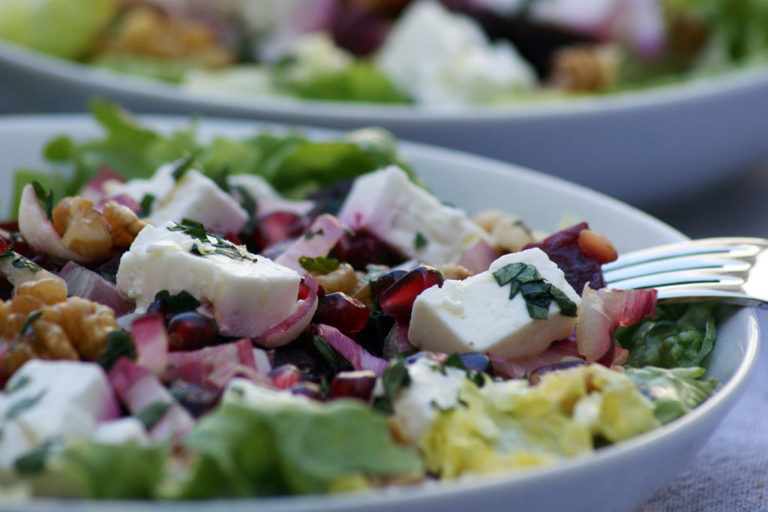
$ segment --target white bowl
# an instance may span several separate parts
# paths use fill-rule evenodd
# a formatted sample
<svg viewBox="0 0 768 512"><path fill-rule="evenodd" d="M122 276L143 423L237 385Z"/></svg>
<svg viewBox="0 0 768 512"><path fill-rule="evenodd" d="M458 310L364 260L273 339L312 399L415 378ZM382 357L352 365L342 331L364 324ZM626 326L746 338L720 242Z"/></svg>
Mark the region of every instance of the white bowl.
<svg viewBox="0 0 768 512"><path fill-rule="evenodd" d="M672 199L684 200L686 192L714 184L768 156L764 120L768 114L768 68L759 68L694 82L615 95L546 102L442 110L436 108L314 102L285 99L244 97L226 93L218 95L186 92L174 86L108 72L49 57L0 42L0 110L23 112L73 112L85 109L89 99L96 96L114 99L134 110L141 112L214 115L349 129L369 125L384 126L403 138L474 152L548 172L640 206L653 206Z"/></svg>
<svg viewBox="0 0 768 512"><path fill-rule="evenodd" d="M683 469L736 400L756 360L758 333L755 313L748 309L723 310L717 343L709 361L709 374L723 384L711 398L684 417L651 432L558 465L513 475L358 494L183 503L109 502L65 502L45 499L19 505L5 504L4 510L45 511L183 511L224 510L231 512L258 510L268 512L331 511L402 512L415 510L466 511L526 510L530 512L558 510L631 511ZM590 190L542 174L495 161L443 149L405 143L400 147L437 196L473 212L494 206L514 212L536 228L553 230L563 214L584 220L616 242L620 251L684 239L678 231L631 207ZM81 116L0 117L0 183L9 183L12 169L21 164L32 168L40 162L39 150L49 137L66 132L77 138L91 137L98 131L91 121ZM201 135L246 136L258 128L253 123L206 120L201 122ZM161 129L179 125L180 119L154 118L150 121ZM8 208L8 187L0 187L0 209ZM322 138L333 136L332 132L309 130L310 135Z"/></svg>

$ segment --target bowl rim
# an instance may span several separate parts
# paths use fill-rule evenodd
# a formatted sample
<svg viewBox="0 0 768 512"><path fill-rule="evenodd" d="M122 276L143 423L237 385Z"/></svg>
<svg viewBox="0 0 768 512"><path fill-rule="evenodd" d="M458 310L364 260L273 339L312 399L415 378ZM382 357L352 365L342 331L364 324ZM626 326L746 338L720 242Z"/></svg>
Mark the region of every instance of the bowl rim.
<svg viewBox="0 0 768 512"><path fill-rule="evenodd" d="M510 486L526 486L555 477L566 478L596 465L610 464L647 445L668 441L699 422L719 421L738 396L756 365L760 338L755 308L732 308L734 321L744 322L747 334L741 359L729 380L704 402L675 421L621 442L581 456L563 460L553 465L530 469L518 474L511 473L460 480L430 483L411 487L375 490L339 495L290 496L198 501L175 501L85 500L37 499L20 503L18 510L35 511L61 510L108 511L115 512L144 509L150 504L159 512L190 510L217 510L224 507L230 512L251 510L255 504L264 512L306 511L319 506L326 510L354 511L366 506L384 506L412 502L416 507L421 502L436 498L447 499L469 492L495 492ZM653 223L659 230L659 236L673 237L681 240L686 238L683 234L654 217L620 201L572 182L512 164L455 150L419 143L398 140L398 145L405 150L422 152L426 155L461 160L462 165L479 165L495 173L511 171L528 179L584 195L586 199L595 198L640 217L644 221ZM30 128L37 126L75 130L97 125L88 114L34 114L0 116L0 129L18 125ZM197 125L214 133L219 129L234 126L238 130L272 127L286 129L292 126L282 123L268 123L204 116ZM189 116L167 115L139 115L140 121L166 128L189 124ZM342 130L300 126L311 136L331 137L347 130ZM14 503L7 503L13 510Z"/></svg>
<svg viewBox="0 0 768 512"><path fill-rule="evenodd" d="M220 94L191 91L176 85L116 72L50 55L0 39L0 61L39 74L76 86L90 85L103 94L119 93L137 100L158 100L171 104L244 112L256 116L290 116L320 123L341 122L388 122L409 125L420 125L444 121L455 123L552 120L593 115L608 115L619 112L630 112L651 107L662 108L673 105L695 104L703 99L735 94L768 86L768 64L739 67L709 76L690 78L679 82L609 94L557 99L522 101L505 104L460 106L455 108L429 105L386 105L371 103L320 101L280 97L261 97L229 92Z"/></svg>

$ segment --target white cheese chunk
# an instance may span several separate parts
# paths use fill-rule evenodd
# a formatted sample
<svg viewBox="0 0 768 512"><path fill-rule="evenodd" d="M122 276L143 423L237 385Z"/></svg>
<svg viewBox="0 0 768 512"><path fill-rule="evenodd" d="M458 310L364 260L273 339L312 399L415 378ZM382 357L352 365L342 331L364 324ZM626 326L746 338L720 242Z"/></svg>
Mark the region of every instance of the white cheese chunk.
<svg viewBox="0 0 768 512"><path fill-rule="evenodd" d="M408 365L408 372L410 379L410 383L396 394L392 402L394 413L391 420L400 435L404 435L412 444L418 444L423 433L430 427L437 408L444 410L456 406L461 383L466 378L466 374L463 370L453 367L441 368L439 364L427 355Z"/></svg>
<svg viewBox="0 0 768 512"><path fill-rule="evenodd" d="M497 101L519 89L530 89L536 82L534 70L508 42L490 43L479 25L468 17L452 13L434 1L420 1L412 4L402 16L378 52L378 64L399 88L409 93L419 104L456 105Z"/></svg>
<svg viewBox="0 0 768 512"><path fill-rule="evenodd" d="M297 307L297 298L301 276L297 272L277 264L267 258L249 253L242 247L207 234L208 243L193 237L183 231L173 231L179 227L172 222L157 226L147 226L139 234L127 252L122 256L117 275L117 287L122 294L135 300L139 310L144 310L152 303L158 291L165 290L174 295L184 290L202 301L211 302L220 331L225 335L255 337L289 317Z"/></svg>
<svg viewBox="0 0 768 512"><path fill-rule="evenodd" d="M166 164L158 169L152 178L145 180L132 180L123 184L109 186L106 192L110 196L125 194L140 203L149 195L154 197L148 221L156 225L169 221L180 222L185 218L201 223L210 231L225 233L230 231L236 233L240 231L248 219L248 215L231 196L224 192L210 179L194 169L188 169L177 181L173 176L173 172L178 164Z"/></svg>
<svg viewBox="0 0 768 512"><path fill-rule="evenodd" d="M308 404L312 401L306 396L294 394L287 390L280 390L267 387L242 378L234 378L229 381L223 394L222 399L224 403L232 403L249 407L260 407L272 405Z"/></svg>
<svg viewBox="0 0 768 512"><path fill-rule="evenodd" d="M102 444L120 444L130 442L147 443L150 439L148 434L144 426L141 421L134 417L124 417L98 425L93 434L91 441Z"/></svg>
<svg viewBox="0 0 768 512"><path fill-rule="evenodd" d="M234 194L238 193L237 188L241 188L255 200L257 208L257 212L248 212L255 215L262 216L277 211L285 211L303 215L307 214L316 203L310 200L291 200L281 197L265 179L258 175L244 174L235 174L228 177L228 185L235 188Z"/></svg>
<svg viewBox="0 0 768 512"><path fill-rule="evenodd" d="M581 299L567 282L563 273L539 248L533 248L521 252L504 255L493 262L488 270L461 281L446 280L441 288L434 286L421 293L414 303L408 335L410 342L416 346L429 350L449 353L481 352L504 358L516 358L538 354L545 350L551 342L565 338L571 334L577 318L563 315L554 300L550 304L547 319L532 319L527 308L526 301L520 292L510 301L510 285L500 286L491 273L509 264L521 262L534 266L544 280L563 292L574 304L578 305Z"/></svg>
<svg viewBox="0 0 768 512"><path fill-rule="evenodd" d="M410 181L403 170L393 165L382 170L364 175L356 179L337 217L353 230L366 229L399 250L407 256L429 264L438 264L458 261L463 253L487 238L487 233L479 226L470 220L464 211L443 204L435 197Z"/></svg>
<svg viewBox="0 0 768 512"><path fill-rule="evenodd" d="M31 360L20 368L9 381L0 400L0 430L4 433L0 438L0 467L11 467L17 458L24 455L50 441L63 441L72 437L89 438L99 421L114 418L118 413L118 407L107 377L101 367L95 364L69 361L55 361Z"/></svg>

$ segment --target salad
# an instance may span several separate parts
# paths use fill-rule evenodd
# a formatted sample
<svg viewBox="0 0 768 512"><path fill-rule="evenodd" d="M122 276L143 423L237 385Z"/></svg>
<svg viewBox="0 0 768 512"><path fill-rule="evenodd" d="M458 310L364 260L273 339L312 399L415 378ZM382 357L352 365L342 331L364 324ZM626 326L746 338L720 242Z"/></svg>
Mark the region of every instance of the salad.
<svg viewBox="0 0 768 512"><path fill-rule="evenodd" d="M277 96L319 100L442 105L495 104L540 98L623 91L713 74L765 61L768 6L763 0L745 0L736 2L673 0L324 0L316 3L303 0L67 0L5 0L0 19L0 38L47 53L98 67L179 84L186 89L224 94L240 93L256 97Z"/></svg>
<svg viewBox="0 0 768 512"><path fill-rule="evenodd" d="M513 472L549 465L641 434L678 418L705 400L716 388L703 367L716 339L715 318L710 304L657 304L655 290L609 290L603 283L600 265L617 257L611 242L582 222L551 233L537 233L506 212L486 210L472 218L454 206L443 204L423 187L388 133L367 129L334 140L312 141L299 132L261 133L245 139L197 140L194 125L165 135L144 126L112 104L96 102L92 110L106 135L80 142L63 135L48 142L43 154L61 173L18 171L16 218L0 224L0 496L50 496L101 499L192 499L342 492Z"/></svg>

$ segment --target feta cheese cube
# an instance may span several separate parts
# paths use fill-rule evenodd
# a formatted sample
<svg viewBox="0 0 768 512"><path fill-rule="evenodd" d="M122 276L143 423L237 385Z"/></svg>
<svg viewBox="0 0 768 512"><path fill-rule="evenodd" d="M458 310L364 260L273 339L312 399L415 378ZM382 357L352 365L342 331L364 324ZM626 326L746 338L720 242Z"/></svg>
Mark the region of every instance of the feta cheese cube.
<svg viewBox="0 0 768 512"><path fill-rule="evenodd" d="M311 400L306 396L294 394L287 390L282 390L271 388L257 384L247 379L241 378L234 378L229 381L222 397L223 403L232 403L248 407L260 407L272 405L278 406L295 404L302 405L310 404Z"/></svg>
<svg viewBox="0 0 768 512"><path fill-rule="evenodd" d="M519 89L527 90L535 85L536 79L533 69L508 42L490 43L478 23L468 17L452 13L434 1L414 2L402 16L391 32L379 51L377 61L379 65L398 87L407 92L419 103L439 105L457 105L497 101Z"/></svg>
<svg viewBox="0 0 768 512"><path fill-rule="evenodd" d="M106 191L111 196L125 194L140 203L146 196L153 196L151 211L148 220L155 225L170 221L179 222L186 218L203 224L208 230L223 233L230 231L236 233L240 231L248 219L248 213L229 195L223 191L210 179L194 169L189 169L177 180L172 176L177 164L166 164L158 169L152 178L145 180L132 180L123 184L109 186Z"/></svg>
<svg viewBox="0 0 768 512"><path fill-rule="evenodd" d="M9 381L0 400L0 430L3 434L0 438L0 467L10 468L18 457L22 456L49 441L64 440L70 437L89 438L99 422L117 417L119 409L105 372L97 364L80 362L32 360L20 368Z"/></svg>
<svg viewBox="0 0 768 512"><path fill-rule="evenodd" d="M448 353L478 352L491 354L505 359L536 355L545 350L551 342L565 338L572 333L576 322L575 316L564 315L554 300L550 303L547 319L533 319L529 313L526 300L520 292L510 301L510 285L499 285L492 273L508 264L523 263L534 266L543 279L561 292L577 306L581 299L567 282L563 273L539 248L533 248L521 252L504 255L493 262L488 270L461 281L446 280L441 288L434 286L421 293L415 300L408 335L410 342L423 349Z"/></svg>
<svg viewBox="0 0 768 512"><path fill-rule="evenodd" d="M139 310L144 310L152 303L158 291L165 290L174 295L184 290L200 300L211 302L220 331L225 335L255 337L287 318L295 311L301 277L299 273L275 263L267 258L249 253L244 247L210 235L205 235L206 241L194 237L174 223L169 222L158 226L147 226L139 234L127 252L122 256L117 275L117 287L122 294L135 300Z"/></svg>
<svg viewBox="0 0 768 512"><path fill-rule="evenodd" d="M281 197L265 179L258 175L243 174L230 175L227 179L229 187L241 188L254 199L257 204L257 212L248 212L254 215L262 216L277 211L285 211L295 213L298 215L306 215L313 207L316 202L309 200L291 200ZM237 189L232 194L238 194Z"/></svg>
<svg viewBox="0 0 768 512"><path fill-rule="evenodd" d="M364 175L356 179L337 217L353 230L366 229L399 250L407 256L429 264L438 264L458 261L462 254L480 242L487 240L487 233L479 226L470 220L462 210L444 205L435 197L410 181L404 171L396 166L390 166L385 169Z"/></svg>
<svg viewBox="0 0 768 512"><path fill-rule="evenodd" d="M409 385L398 392L393 399L392 404L394 412L391 420L399 435L404 437L413 444L418 444L423 433L429 428L434 417L436 408L447 409L456 406L462 380L466 379L466 374L463 370L453 367L441 368L439 364L428 356L424 356L408 365Z"/></svg>

